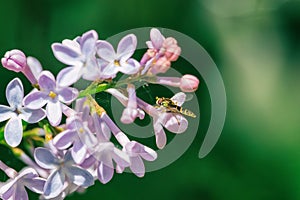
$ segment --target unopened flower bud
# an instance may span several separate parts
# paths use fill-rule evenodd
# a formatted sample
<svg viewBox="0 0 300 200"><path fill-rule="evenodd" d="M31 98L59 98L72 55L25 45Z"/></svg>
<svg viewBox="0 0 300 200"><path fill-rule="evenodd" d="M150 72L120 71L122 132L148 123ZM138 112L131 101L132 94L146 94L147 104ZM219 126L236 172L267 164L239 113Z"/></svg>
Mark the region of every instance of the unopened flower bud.
<svg viewBox="0 0 300 200"><path fill-rule="evenodd" d="M177 45L177 41L173 38L171 37L168 38L167 37L163 43L163 48L160 50L164 51L164 54L169 61L176 61L181 53L181 48Z"/></svg>
<svg viewBox="0 0 300 200"><path fill-rule="evenodd" d="M4 56L1 60L2 65L6 68L13 71L18 72L23 71L25 68L27 64L26 61L27 60L25 55L22 51L15 49L7 52L6 52Z"/></svg>
<svg viewBox="0 0 300 200"><path fill-rule="evenodd" d="M151 72L151 73L155 74L162 73L168 72L166 71L170 68L171 64L169 60L164 56L160 58L159 58L152 67Z"/></svg>
<svg viewBox="0 0 300 200"><path fill-rule="evenodd" d="M1 60L2 65L9 70L11 70L15 72L22 72L33 85L37 83L37 79L35 77L33 73L27 64L27 59L24 53L21 51L17 49L15 49L5 53L4 57Z"/></svg>
<svg viewBox="0 0 300 200"><path fill-rule="evenodd" d="M180 89L184 92L193 92L197 90L199 83L199 79L196 77L192 75L187 74L183 76L180 81Z"/></svg>

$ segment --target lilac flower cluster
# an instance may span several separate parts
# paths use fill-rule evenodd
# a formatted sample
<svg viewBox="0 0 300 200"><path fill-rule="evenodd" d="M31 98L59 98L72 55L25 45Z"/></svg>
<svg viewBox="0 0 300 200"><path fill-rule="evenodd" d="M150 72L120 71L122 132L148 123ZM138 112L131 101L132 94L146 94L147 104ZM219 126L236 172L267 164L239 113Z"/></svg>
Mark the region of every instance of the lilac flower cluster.
<svg viewBox="0 0 300 200"><path fill-rule="evenodd" d="M6 97L9 106L0 104L0 122L6 122L3 133L4 137L3 143L16 154L28 166L18 173L0 161L0 169L4 171L10 179L6 182L1 184L0 195L1 199L29 199L25 187L41 195L41 199L63 199L69 194L76 191L81 191L90 186L97 180L104 184L108 183L113 177L114 173L123 173L125 168L129 168L136 176L143 177L145 173L144 161L154 161L157 157L157 153L152 149L136 141L129 139L91 95L100 92L107 92L120 101L124 108L120 121L125 124L132 124L136 118L143 119L146 113L153 118L153 129L155 134L157 147L162 150L168 141L164 129L177 134L183 133L187 129L188 121L178 112L167 112L159 107L151 105L137 97L134 83L142 80L154 84L159 84L177 87L182 91L176 94L173 99L180 98L179 107L185 100L185 92L192 92L198 89L199 79L192 75L185 75L181 77L165 77L157 75L168 71L172 62L177 60L181 52L176 40L171 37L165 38L158 29L153 28L150 33L150 39L147 43L148 49L139 62L132 57L137 47L137 39L135 35L129 34L121 39L116 50L109 42L98 39L98 34L93 29L72 40L66 39L59 43L53 43L52 48L55 57L67 66L58 73L56 77L49 71L43 69L40 63L36 58L28 57L20 50L8 51L1 60L3 66L10 70L23 73L33 86L33 90L24 97L24 89L21 80L17 77L7 84ZM90 85L85 90L79 91L71 86L80 79L91 81ZM24 137L30 138L31 144L25 145L32 154L30 157L17 147ZM129 77L119 82L113 81L119 72ZM27 123L36 124L36 129L27 129ZM112 136L119 144L112 143ZM37 145L42 141L43 145ZM69 106L73 103L73 107Z"/></svg>

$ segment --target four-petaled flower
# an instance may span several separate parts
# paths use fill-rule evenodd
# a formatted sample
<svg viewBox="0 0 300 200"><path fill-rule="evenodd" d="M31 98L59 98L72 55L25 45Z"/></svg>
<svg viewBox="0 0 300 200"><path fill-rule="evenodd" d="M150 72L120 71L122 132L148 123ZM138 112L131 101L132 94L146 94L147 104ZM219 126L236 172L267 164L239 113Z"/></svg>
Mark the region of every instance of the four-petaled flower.
<svg viewBox="0 0 300 200"><path fill-rule="evenodd" d="M73 159L76 163L81 164L84 160L85 159L89 149L94 147L93 146L97 143L96 138L90 130L88 126L87 121L85 121L76 116L67 119L67 129L56 136L53 140L53 142L54 146L61 150L66 149L72 145L73 144L71 151Z"/></svg>
<svg viewBox="0 0 300 200"><path fill-rule="evenodd" d="M23 120L29 123L35 123L41 120L45 117L45 112L42 108L32 109L26 106L24 107L22 103L24 95L24 91L22 83L19 78L15 78L7 85L6 92L6 96L8 103L11 106L0 105L0 123L9 119L9 120L5 126L4 133L4 138L8 145L15 147L19 145L22 139L23 132L22 121Z"/></svg>
<svg viewBox="0 0 300 200"><path fill-rule="evenodd" d="M62 103L69 104L77 98L78 94L78 90L74 88L68 87L59 87L55 80L54 76L48 71L43 71L40 75L38 81L39 86L40 90L34 90L30 93L24 98L24 103L28 108L35 109L40 108L47 104L46 111L47 117L52 126L57 126L61 122L62 114Z"/></svg>
<svg viewBox="0 0 300 200"><path fill-rule="evenodd" d="M23 170L18 173L16 173L16 176L10 179L0 187L0 195L1 199L6 200L13 200L11 199L18 200L28 200L28 195L26 190L25 187L36 193L42 194L43 192L43 188L45 183L45 179L39 177L36 171L32 168L24 168Z"/></svg>
<svg viewBox="0 0 300 200"><path fill-rule="evenodd" d="M78 186L87 187L91 186L94 182L93 176L87 171L81 168L75 164L72 158L70 151L67 151L65 155L61 157L54 155L49 149L40 147L35 149L34 156L35 160L39 166L43 167L41 168L52 170L52 171L47 180L44 187L43 192L44 197L48 199L56 197L65 190L64 186L66 181L69 184L74 184Z"/></svg>
<svg viewBox="0 0 300 200"><path fill-rule="evenodd" d="M145 173L145 167L142 158L148 161L154 161L157 157L157 153L152 149L135 141L129 141L125 143L123 147L123 151L126 152L130 159L130 165L129 167L133 173L139 177L143 177ZM125 168L121 166L117 166L117 168L118 172L122 172L124 169Z"/></svg>
<svg viewBox="0 0 300 200"><path fill-rule="evenodd" d="M57 76L58 83L62 86L68 86L74 83L81 78L88 80L95 80L99 78L99 68L97 64L95 55L96 51L95 47L98 36L97 32L92 30L85 33L80 37L75 38L74 40L69 40L67 39L62 41L62 43L56 43L52 44L52 49L55 57L61 62L70 66L61 70Z"/></svg>
<svg viewBox="0 0 300 200"><path fill-rule="evenodd" d="M119 43L117 48L117 52L116 53L113 47L109 42L101 40L97 42L97 53L100 58L99 60L98 58L98 63L101 68L101 76L105 78L114 78L118 72L121 72L125 74L134 74L138 72L140 68L140 64L135 59L131 58L136 48L137 42L136 36L132 34L130 34L124 37L123 37Z"/></svg>
<svg viewBox="0 0 300 200"><path fill-rule="evenodd" d="M123 168L130 166L130 160L128 155L124 152L115 147L113 143L111 142L100 142L94 147L94 151L92 155L88 158L87 157L86 163L83 163L83 166L87 166L88 162L95 166L97 174L98 179L101 183L105 184L109 182L112 178L114 173L114 166L113 161L115 161L117 165L122 167Z"/></svg>

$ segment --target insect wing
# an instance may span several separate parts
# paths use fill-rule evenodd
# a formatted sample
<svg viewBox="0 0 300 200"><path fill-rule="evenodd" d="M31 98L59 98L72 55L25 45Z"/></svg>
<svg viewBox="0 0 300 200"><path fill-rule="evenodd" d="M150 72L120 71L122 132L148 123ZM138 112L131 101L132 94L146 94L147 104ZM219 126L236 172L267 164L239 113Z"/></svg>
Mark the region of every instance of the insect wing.
<svg viewBox="0 0 300 200"><path fill-rule="evenodd" d="M186 98L186 94L182 92L180 92L176 94L170 99L178 105L176 106L183 106L181 105L185 102Z"/></svg>
<svg viewBox="0 0 300 200"><path fill-rule="evenodd" d="M186 94L186 97L185 102L191 101L192 100L194 96L191 94Z"/></svg>

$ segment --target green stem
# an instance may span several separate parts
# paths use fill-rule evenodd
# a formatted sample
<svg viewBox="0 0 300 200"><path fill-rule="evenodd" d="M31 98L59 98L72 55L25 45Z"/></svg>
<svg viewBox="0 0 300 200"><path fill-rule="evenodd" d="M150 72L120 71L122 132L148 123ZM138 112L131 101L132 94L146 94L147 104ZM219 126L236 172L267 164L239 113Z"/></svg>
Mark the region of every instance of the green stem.
<svg viewBox="0 0 300 200"><path fill-rule="evenodd" d="M155 80L155 76L143 75L142 76L130 77L127 78L123 80L115 82L111 82L107 83L106 82L102 83L94 82L84 90L82 90L79 94L78 98L82 98L87 96L102 92L110 88L118 88L124 85L125 85L139 81L145 81L150 83L154 81Z"/></svg>
<svg viewBox="0 0 300 200"><path fill-rule="evenodd" d="M82 98L87 96L88 95L92 95L106 90L110 88L114 87L115 84L113 83L101 83L101 84L90 87L90 86L86 89L80 92L78 98Z"/></svg>

